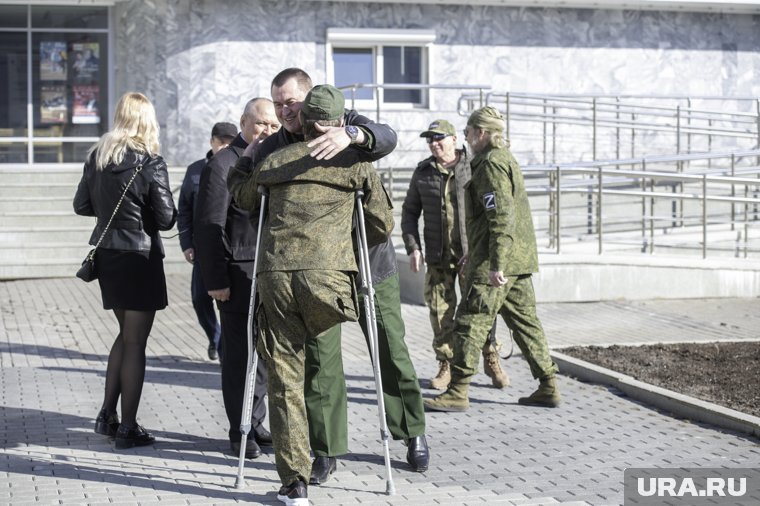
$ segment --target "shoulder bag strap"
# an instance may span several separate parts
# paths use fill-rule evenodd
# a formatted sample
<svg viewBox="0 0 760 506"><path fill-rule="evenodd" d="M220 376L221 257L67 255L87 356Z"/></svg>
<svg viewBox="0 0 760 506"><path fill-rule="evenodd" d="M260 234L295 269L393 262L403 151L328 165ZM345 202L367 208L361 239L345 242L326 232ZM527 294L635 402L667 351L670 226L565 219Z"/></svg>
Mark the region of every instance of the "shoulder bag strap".
<svg viewBox="0 0 760 506"><path fill-rule="evenodd" d="M128 190L135 179L137 175L143 168L143 164L142 163L136 167L134 172L130 180L124 190L118 202L117 203L111 216L95 246L90 253L87 259L92 259L95 253L95 250L99 247L105 236L123 201L125 197Z"/></svg>

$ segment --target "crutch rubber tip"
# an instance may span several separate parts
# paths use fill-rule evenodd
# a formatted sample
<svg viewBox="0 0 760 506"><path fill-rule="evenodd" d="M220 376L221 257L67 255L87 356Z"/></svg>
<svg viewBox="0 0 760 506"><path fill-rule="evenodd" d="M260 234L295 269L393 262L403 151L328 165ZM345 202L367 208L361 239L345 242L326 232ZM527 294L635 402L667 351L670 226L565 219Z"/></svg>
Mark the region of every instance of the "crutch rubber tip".
<svg viewBox="0 0 760 506"><path fill-rule="evenodd" d="M245 487L245 482L243 479L237 478L235 484L235 489L244 489Z"/></svg>
<svg viewBox="0 0 760 506"><path fill-rule="evenodd" d="M392 484L394 483L388 483L386 489L386 494L389 495L394 495L396 494L396 490L394 485Z"/></svg>

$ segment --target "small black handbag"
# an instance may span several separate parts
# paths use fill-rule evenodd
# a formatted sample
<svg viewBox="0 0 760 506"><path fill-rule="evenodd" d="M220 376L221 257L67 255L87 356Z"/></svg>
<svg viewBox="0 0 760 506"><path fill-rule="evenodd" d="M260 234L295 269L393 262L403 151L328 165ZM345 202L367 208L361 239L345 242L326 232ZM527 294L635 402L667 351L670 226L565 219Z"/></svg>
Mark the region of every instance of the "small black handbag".
<svg viewBox="0 0 760 506"><path fill-rule="evenodd" d="M97 279L97 274L95 266L95 262L94 258L95 252L95 247L88 253L79 270L77 271L76 276L86 282L90 282Z"/></svg>
<svg viewBox="0 0 760 506"><path fill-rule="evenodd" d="M105 236L129 188L138 174L142 169L142 163L135 168L135 171L116 205L112 214L95 246L87 255L76 273L76 277L86 282L94 281L98 276L95 263L95 253Z"/></svg>

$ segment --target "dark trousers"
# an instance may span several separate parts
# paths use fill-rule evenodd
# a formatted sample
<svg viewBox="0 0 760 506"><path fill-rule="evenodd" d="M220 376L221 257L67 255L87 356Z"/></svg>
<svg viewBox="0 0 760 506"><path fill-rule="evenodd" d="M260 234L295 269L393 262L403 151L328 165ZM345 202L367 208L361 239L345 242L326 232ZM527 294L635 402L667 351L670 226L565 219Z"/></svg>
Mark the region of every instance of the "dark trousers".
<svg viewBox="0 0 760 506"><path fill-rule="evenodd" d="M231 441L240 441L241 437L240 428L245 388L245 384L248 359L247 324L248 317L246 313L222 311L220 311L222 331L222 346L223 352L221 360L222 370L222 390L225 409L230 426L229 437ZM253 433L263 422L266 415L265 397L267 392L267 372L265 362L259 357L255 386L251 422L252 429L249 438L253 438Z"/></svg>
<svg viewBox="0 0 760 506"><path fill-rule="evenodd" d="M191 281L191 294L192 304L196 314L198 321L206 335L210 344L214 344L218 350L220 346L221 329L213 304L213 299L209 296L204 284L198 264L194 262L193 267Z"/></svg>

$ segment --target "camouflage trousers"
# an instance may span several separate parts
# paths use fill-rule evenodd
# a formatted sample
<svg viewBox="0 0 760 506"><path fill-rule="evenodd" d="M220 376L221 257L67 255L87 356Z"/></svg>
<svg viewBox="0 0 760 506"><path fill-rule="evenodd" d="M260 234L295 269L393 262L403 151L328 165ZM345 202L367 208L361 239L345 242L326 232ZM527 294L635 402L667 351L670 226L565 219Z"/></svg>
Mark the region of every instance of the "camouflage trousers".
<svg viewBox="0 0 760 506"><path fill-rule="evenodd" d="M427 265L426 270L424 290L424 300L430 311L429 315L433 334L433 341L432 345L437 361L452 361L454 351L453 340L453 332L455 328L455 317L457 306L457 297L456 288L458 284L461 292L463 289L461 278L456 267L452 267L445 265ZM483 353L498 352L502 345L500 341L495 335L495 328L494 333L487 338L482 349Z"/></svg>
<svg viewBox="0 0 760 506"><path fill-rule="evenodd" d="M269 419L273 440L276 468L283 485L288 485L299 479L308 484L311 473L311 462L309 454L309 436L306 409L304 399L304 364L306 343L340 322L357 320L356 299L352 275L338 271L307 270L303 271L287 271L261 272L257 277L257 290L261 302L258 311L258 320L260 331L257 350L269 366L268 386L269 402Z"/></svg>
<svg viewBox="0 0 760 506"><path fill-rule="evenodd" d="M452 379L468 383L477 370L480 352L496 315L500 314L511 331L512 336L530 367L533 377L538 379L554 375L558 372L558 367L551 359L543 330L536 313L535 298L531 274L516 276L509 276L507 284L498 288L488 284L473 282L466 283L466 296L458 308L454 333L455 346L454 359L452 365Z"/></svg>

